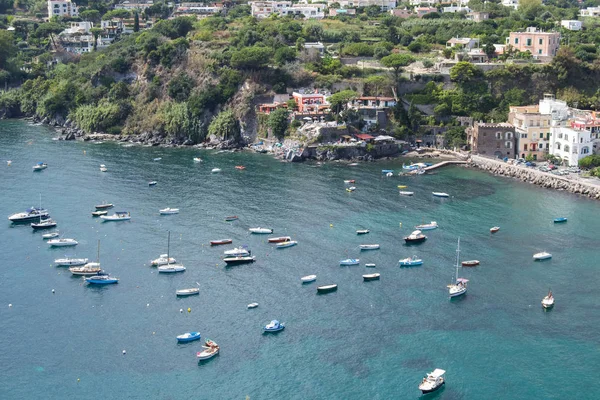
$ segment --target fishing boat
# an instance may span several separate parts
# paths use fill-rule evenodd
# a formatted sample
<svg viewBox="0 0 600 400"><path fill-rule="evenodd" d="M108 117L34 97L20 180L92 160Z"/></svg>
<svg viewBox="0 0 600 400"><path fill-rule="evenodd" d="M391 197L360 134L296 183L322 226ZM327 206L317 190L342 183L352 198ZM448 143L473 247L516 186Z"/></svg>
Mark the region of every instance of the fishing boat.
<svg viewBox="0 0 600 400"><path fill-rule="evenodd" d="M251 228L249 229L250 233L255 234L269 234L273 233L273 229L269 228L264 228L259 227L255 228Z"/></svg>
<svg viewBox="0 0 600 400"><path fill-rule="evenodd" d="M107 172L107 167L103 164L101 164L100 167L100 171L103 172Z"/></svg>
<svg viewBox="0 0 600 400"><path fill-rule="evenodd" d="M284 236L282 237L278 237L268 238L268 242L271 243L279 243L291 241L291 237L289 236Z"/></svg>
<svg viewBox="0 0 600 400"><path fill-rule="evenodd" d="M233 221L238 220L238 216L226 216L225 219L225 221L229 222Z"/></svg>
<svg viewBox="0 0 600 400"><path fill-rule="evenodd" d="M179 213L179 209L177 208L168 208L167 206L167 208L159 210L160 215L168 215L177 214Z"/></svg>
<svg viewBox="0 0 600 400"><path fill-rule="evenodd" d="M476 266L480 264L480 261L478 260L468 260L470 261L465 261L461 262L461 265L464 267L472 267Z"/></svg>
<svg viewBox="0 0 600 400"><path fill-rule="evenodd" d="M193 160L193 161L197 163L202 162L202 159L198 157L194 157Z"/></svg>
<svg viewBox="0 0 600 400"><path fill-rule="evenodd" d="M218 173L222 171L220 168L214 168L210 171L213 173Z"/></svg>
<svg viewBox="0 0 600 400"><path fill-rule="evenodd" d="M167 252L165 259L167 263L158 266L157 271L160 273L173 273L182 272L186 270L186 269L182 264L178 264L174 262L170 262L171 259L170 254L170 231L168 231L168 235ZM161 257L165 255L161 255Z"/></svg>
<svg viewBox="0 0 600 400"><path fill-rule="evenodd" d="M176 259L172 257L169 257L168 254L161 254L158 258L151 261L151 265L154 266L159 266L168 264L172 264L176 263Z"/></svg>
<svg viewBox="0 0 600 400"><path fill-rule="evenodd" d="M355 180L344 180L344 183L347 184L354 184L355 182Z"/></svg>
<svg viewBox="0 0 600 400"><path fill-rule="evenodd" d="M357 235L369 234L367 233L371 232L367 229L362 229L364 230L358 230L356 231Z"/></svg>
<svg viewBox="0 0 600 400"><path fill-rule="evenodd" d="M414 256L399 260L399 266L418 266L423 264L423 261L415 255Z"/></svg>
<svg viewBox="0 0 600 400"><path fill-rule="evenodd" d="M413 196L414 194L414 192L408 191L399 191L399 194L405 196Z"/></svg>
<svg viewBox="0 0 600 400"><path fill-rule="evenodd" d="M552 221L555 223L560 223L567 222L567 218L565 217L558 217L560 218L556 218Z"/></svg>
<svg viewBox="0 0 600 400"><path fill-rule="evenodd" d="M547 252L541 252L533 255L533 259L536 261L546 260L547 259L551 259L553 255Z"/></svg>
<svg viewBox="0 0 600 400"><path fill-rule="evenodd" d="M52 228L56 226L58 224L52 219L47 219L43 220L40 216L40 218L39 222L34 222L29 225L35 230L38 230Z"/></svg>
<svg viewBox="0 0 600 400"><path fill-rule="evenodd" d="M380 280L380 273L374 273L372 274L368 274L362 275L364 281Z"/></svg>
<svg viewBox="0 0 600 400"><path fill-rule="evenodd" d="M234 169L241 170L245 170L246 168L245 166L239 165L234 167L236 168Z"/></svg>
<svg viewBox="0 0 600 400"><path fill-rule="evenodd" d="M495 233L499 231L500 229L500 227L496 226L491 228L490 229L490 233Z"/></svg>
<svg viewBox="0 0 600 400"><path fill-rule="evenodd" d="M42 235L42 237L45 241L46 240L54 238L59 237L59 232L50 232L52 233L47 233Z"/></svg>
<svg viewBox="0 0 600 400"><path fill-rule="evenodd" d="M154 186L158 183L155 181L151 181L147 184L150 186Z"/></svg>
<svg viewBox="0 0 600 400"><path fill-rule="evenodd" d="M549 291L547 296L544 297L541 302L543 308L545 309L549 309L553 307L554 305L554 299L553 295L551 291Z"/></svg>
<svg viewBox="0 0 600 400"><path fill-rule="evenodd" d="M375 268L376 266L376 264L374 263L367 263L366 262L365 267L370 268Z"/></svg>
<svg viewBox="0 0 600 400"><path fill-rule="evenodd" d="M340 260L339 264L342 266L359 265L360 260L358 259L343 259L345 260Z"/></svg>
<svg viewBox="0 0 600 400"><path fill-rule="evenodd" d="M317 276L315 275L306 275L308 276L301 277L301 281L303 284L306 283L310 283L316 281Z"/></svg>
<svg viewBox="0 0 600 400"><path fill-rule="evenodd" d="M250 309L257 308L259 304L257 303L251 303L247 305L247 308Z"/></svg>
<svg viewBox="0 0 600 400"><path fill-rule="evenodd" d="M338 285L336 284L329 284L331 285L327 285L319 286L317 288L317 292L318 294L327 293L335 291L337 291Z"/></svg>
<svg viewBox="0 0 600 400"><path fill-rule="evenodd" d="M178 342L189 342L193 341L198 340L201 338L201 334L198 332L190 332L183 334L176 337Z"/></svg>
<svg viewBox="0 0 600 400"><path fill-rule="evenodd" d="M74 246L78 245L78 243L75 239L65 238L61 238L57 239L52 239L47 242L51 247L63 247Z"/></svg>
<svg viewBox="0 0 600 400"><path fill-rule="evenodd" d="M217 245L221 245L230 244L232 243L232 239L219 239L217 240L211 240L210 243L211 246Z"/></svg>
<svg viewBox="0 0 600 400"><path fill-rule="evenodd" d="M207 360L219 354L220 348L217 344L209 339L207 339L204 346L202 351L198 352L197 353L196 355L198 360L201 361Z"/></svg>
<svg viewBox="0 0 600 400"><path fill-rule="evenodd" d="M102 203L104 204L97 205L95 206L96 210L104 210L112 208L114 205L111 203Z"/></svg>
<svg viewBox="0 0 600 400"><path fill-rule="evenodd" d="M272 320L271 322L263 327L264 332L277 332L282 330L285 328L285 324L281 323L277 320Z"/></svg>
<svg viewBox="0 0 600 400"><path fill-rule="evenodd" d="M430 230L437 229L438 227L438 225L436 221L432 221L428 224L424 224L415 226L415 229L423 231L424 230Z"/></svg>
<svg viewBox="0 0 600 400"><path fill-rule="evenodd" d="M419 230L415 230L408 236L404 237L405 242L410 244L415 243L419 243L424 241L428 238Z"/></svg>
<svg viewBox="0 0 600 400"><path fill-rule="evenodd" d="M437 390L444 385L445 385L445 381L444 377L445 371L440 369L436 369L430 373L425 377L423 379L419 387L423 394L431 393Z"/></svg>
<svg viewBox="0 0 600 400"><path fill-rule="evenodd" d="M248 256L252 253L250 251L245 248L241 247L237 248L236 248L229 250L224 251L224 255L227 256Z"/></svg>
<svg viewBox="0 0 600 400"><path fill-rule="evenodd" d="M120 211L116 212L112 215L103 215L99 217L104 221L123 221L130 220L131 218L130 213L126 211Z"/></svg>
<svg viewBox="0 0 600 400"><path fill-rule="evenodd" d="M66 258L56 259L54 261L57 266L80 266L84 265L88 262L88 258L74 258L64 257Z"/></svg>
<svg viewBox="0 0 600 400"><path fill-rule="evenodd" d="M40 162L33 166L33 170L34 172L39 171L41 171L47 168L49 166L46 163Z"/></svg>
<svg viewBox="0 0 600 400"><path fill-rule="evenodd" d="M222 260L228 265L242 264L255 262L255 257L253 256L239 256L235 257L227 257Z"/></svg>
<svg viewBox="0 0 600 400"><path fill-rule="evenodd" d="M449 197L449 194L442 192L432 192L432 195L436 197L446 198Z"/></svg>
<svg viewBox="0 0 600 400"><path fill-rule="evenodd" d="M32 221L40 218L44 219L49 218L49 214L47 210L41 208L32 207L23 212L12 214L7 219L13 223L23 223Z"/></svg>
<svg viewBox="0 0 600 400"><path fill-rule="evenodd" d="M185 296L198 295L200 291L200 289L199 288L190 288L186 289L182 289L176 290L176 296L185 297Z"/></svg>
<svg viewBox="0 0 600 400"><path fill-rule="evenodd" d="M456 260L456 271L454 279L454 283L447 286L449 290L449 295L451 298L463 295L466 293L468 280L463 278L458 277L459 266L460 252L460 237L458 240Z"/></svg>
<svg viewBox="0 0 600 400"><path fill-rule="evenodd" d="M119 282L119 279L114 277L110 276L110 274L103 272L99 272L98 274L84 278L86 283L91 284L100 285L115 284Z"/></svg>
<svg viewBox="0 0 600 400"><path fill-rule="evenodd" d="M366 250L376 250L380 248L380 245L378 244L360 244L359 247L361 251Z"/></svg>
<svg viewBox="0 0 600 400"><path fill-rule="evenodd" d="M296 241L286 241L284 242L278 243L276 244L276 248L281 249L294 246L298 244L298 242Z"/></svg>

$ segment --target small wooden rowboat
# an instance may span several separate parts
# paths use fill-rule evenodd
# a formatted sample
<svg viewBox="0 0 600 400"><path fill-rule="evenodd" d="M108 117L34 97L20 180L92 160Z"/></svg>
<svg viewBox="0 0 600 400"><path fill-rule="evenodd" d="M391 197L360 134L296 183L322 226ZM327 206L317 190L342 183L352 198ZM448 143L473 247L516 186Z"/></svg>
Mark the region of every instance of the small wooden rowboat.
<svg viewBox="0 0 600 400"><path fill-rule="evenodd" d="M291 241L291 237L289 236L284 236L282 237L276 237L268 238L268 242L271 243L279 243Z"/></svg>
<svg viewBox="0 0 600 400"><path fill-rule="evenodd" d="M470 260L468 261L464 261L461 263L463 267L472 267L476 266L480 264L480 261L478 260Z"/></svg>
<svg viewBox="0 0 600 400"><path fill-rule="evenodd" d="M218 240L214 240L210 241L211 246L214 245L219 245L230 244L232 243L232 239L220 239Z"/></svg>
<svg viewBox="0 0 600 400"><path fill-rule="evenodd" d="M226 216L225 219L225 221L229 221L227 222L238 220L238 216Z"/></svg>
<svg viewBox="0 0 600 400"><path fill-rule="evenodd" d="M366 281L379 280L380 278L380 274L378 273L374 273L372 274L368 274L362 275L362 276L365 282Z"/></svg>
<svg viewBox="0 0 600 400"><path fill-rule="evenodd" d="M337 290L337 284L333 284L329 285L317 286L317 293L327 293L332 292Z"/></svg>

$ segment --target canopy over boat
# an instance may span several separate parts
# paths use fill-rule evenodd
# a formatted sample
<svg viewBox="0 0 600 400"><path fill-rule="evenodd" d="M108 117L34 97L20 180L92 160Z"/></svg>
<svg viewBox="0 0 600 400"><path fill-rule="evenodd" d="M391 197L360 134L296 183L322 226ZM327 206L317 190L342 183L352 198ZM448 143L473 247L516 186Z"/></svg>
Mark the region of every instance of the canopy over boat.
<svg viewBox="0 0 600 400"><path fill-rule="evenodd" d="M441 369L436 369L428 375L436 379L444 375L446 371Z"/></svg>

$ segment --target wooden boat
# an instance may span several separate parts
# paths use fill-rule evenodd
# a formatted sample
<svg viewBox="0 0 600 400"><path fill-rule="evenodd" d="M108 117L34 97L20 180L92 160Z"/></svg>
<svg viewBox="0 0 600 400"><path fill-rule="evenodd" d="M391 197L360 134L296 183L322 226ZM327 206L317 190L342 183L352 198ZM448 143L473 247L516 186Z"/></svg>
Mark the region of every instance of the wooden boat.
<svg viewBox="0 0 600 400"><path fill-rule="evenodd" d="M478 260L470 260L468 261L464 261L460 264L464 267L472 267L476 266L480 264L480 261Z"/></svg>
<svg viewBox="0 0 600 400"><path fill-rule="evenodd" d="M219 354L220 348L216 343L208 339L207 339L204 346L203 347L202 345L203 349L201 352L197 352L197 358L200 362L201 361L207 360Z"/></svg>
<svg viewBox="0 0 600 400"><path fill-rule="evenodd" d="M259 304L257 303L251 303L249 304L248 304L247 308L250 309L258 307Z"/></svg>
<svg viewBox="0 0 600 400"><path fill-rule="evenodd" d="M291 237L289 236L284 236L282 237L278 237L268 238L268 242L271 243L279 243L291 241Z"/></svg>
<svg viewBox="0 0 600 400"><path fill-rule="evenodd" d="M336 284L331 284L329 285L318 286L317 289L317 293L327 293L332 292L337 290L338 285Z"/></svg>
<svg viewBox="0 0 600 400"><path fill-rule="evenodd" d="M92 216L94 217L98 217L103 215L107 215L108 213L108 211L103 210L100 210L92 212Z"/></svg>
<svg viewBox="0 0 600 400"><path fill-rule="evenodd" d="M369 234L367 233L371 232L367 229L363 229L365 230L358 230L356 231L357 235Z"/></svg>
<svg viewBox="0 0 600 400"><path fill-rule="evenodd" d="M234 169L240 170L244 170L247 168L244 166L239 165L234 167L236 168Z"/></svg>
<svg viewBox="0 0 600 400"><path fill-rule="evenodd" d="M228 265L243 264L248 263L252 263L256 260L254 256L239 256L235 257L227 257L222 260Z"/></svg>
<svg viewBox="0 0 600 400"><path fill-rule="evenodd" d="M380 248L380 245L378 244L360 244L359 247L361 251L364 250L375 250Z"/></svg>
<svg viewBox="0 0 600 400"><path fill-rule="evenodd" d="M195 295L199 294L199 288L189 288L187 289L182 289L176 290L176 296L180 296L181 297Z"/></svg>
<svg viewBox="0 0 600 400"><path fill-rule="evenodd" d="M355 180L344 180L344 183L348 184L352 184L355 183Z"/></svg>
<svg viewBox="0 0 600 400"><path fill-rule="evenodd" d="M226 216L225 219L225 221L229 222L233 221L238 220L238 216Z"/></svg>
<svg viewBox="0 0 600 400"><path fill-rule="evenodd" d="M294 246L298 244L298 242L296 241L285 241L287 242L283 242L276 244L276 248L281 249Z"/></svg>
<svg viewBox="0 0 600 400"><path fill-rule="evenodd" d="M491 228L490 227L490 232L493 233L495 233L499 231L500 229L500 227L496 226Z"/></svg>
<svg viewBox="0 0 600 400"><path fill-rule="evenodd" d="M118 211L111 215L103 215L99 218L106 222L109 221L126 221L131 219L130 213L126 211Z"/></svg>
<svg viewBox="0 0 600 400"><path fill-rule="evenodd" d="M402 189L407 188L407 185L398 185L397 187L398 189Z"/></svg>
<svg viewBox="0 0 600 400"><path fill-rule="evenodd" d="M432 195L436 197L446 198L449 197L449 194L442 192L432 192Z"/></svg>
<svg viewBox="0 0 600 400"><path fill-rule="evenodd" d="M364 281L380 280L380 273L374 273L372 274L368 274L362 275Z"/></svg>
<svg viewBox="0 0 600 400"><path fill-rule="evenodd" d="M102 203L104 204L97 205L95 206L96 210L105 210L113 207L114 205L111 203Z"/></svg>
<svg viewBox="0 0 600 400"><path fill-rule="evenodd" d="M301 278L301 282L304 284L305 283L310 283L315 281L317 277L316 275L309 275Z"/></svg>
<svg viewBox="0 0 600 400"><path fill-rule="evenodd" d="M555 223L560 223L567 222L567 218L565 217L558 217L560 218L556 218L552 221Z"/></svg>
<svg viewBox="0 0 600 400"><path fill-rule="evenodd" d="M417 230L412 232L409 236L405 237L404 238L405 242L408 243L419 243L425 241L427 238L421 231Z"/></svg>
<svg viewBox="0 0 600 400"><path fill-rule="evenodd" d="M210 242L211 246L218 245L230 244L232 243L232 239L220 239L216 240L211 240Z"/></svg>

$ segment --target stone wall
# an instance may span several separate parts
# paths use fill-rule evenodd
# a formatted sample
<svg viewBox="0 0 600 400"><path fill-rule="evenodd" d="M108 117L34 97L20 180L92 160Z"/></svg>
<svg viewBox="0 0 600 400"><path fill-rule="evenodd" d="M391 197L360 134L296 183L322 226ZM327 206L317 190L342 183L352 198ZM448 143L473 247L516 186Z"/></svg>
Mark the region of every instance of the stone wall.
<svg viewBox="0 0 600 400"><path fill-rule="evenodd" d="M559 176L544 172L535 169L508 164L500 160L492 159L474 155L470 157L472 166L494 174L513 178L547 188L563 190L582 195L591 198L600 200L600 182L594 178L590 178L589 183L580 178L576 179Z"/></svg>

